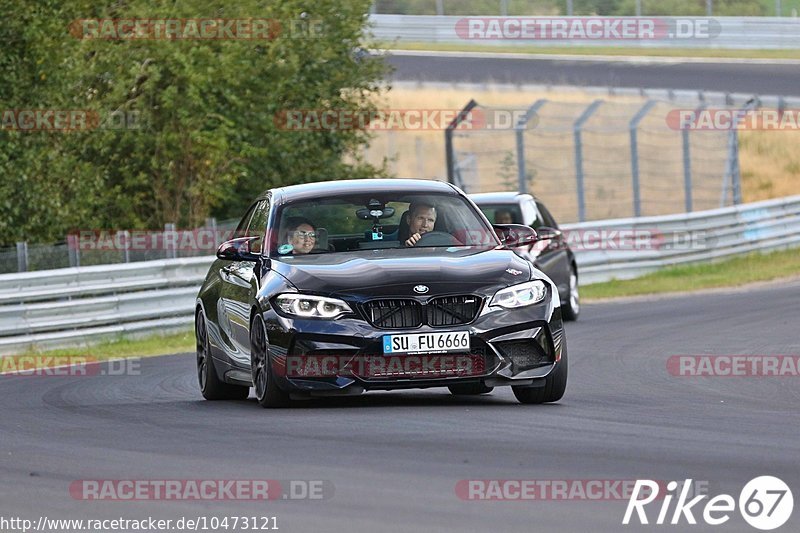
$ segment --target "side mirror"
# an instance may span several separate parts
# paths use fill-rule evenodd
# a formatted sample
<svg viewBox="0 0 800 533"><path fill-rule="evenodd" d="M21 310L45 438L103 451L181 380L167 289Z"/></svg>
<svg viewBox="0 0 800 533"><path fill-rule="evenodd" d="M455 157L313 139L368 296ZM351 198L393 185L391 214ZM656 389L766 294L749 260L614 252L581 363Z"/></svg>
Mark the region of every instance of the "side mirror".
<svg viewBox="0 0 800 533"><path fill-rule="evenodd" d="M251 242L261 238L257 236L237 238L223 242L219 247L217 251L216 256L220 259L238 261L250 261L254 262L259 258L259 254L251 252Z"/></svg>
<svg viewBox="0 0 800 533"><path fill-rule="evenodd" d="M530 245L537 241L538 237L537 232L530 227L524 225L514 224L507 224L499 225L495 224L493 227L502 244L509 248L513 248Z"/></svg>
<svg viewBox="0 0 800 533"><path fill-rule="evenodd" d="M541 226L537 231L538 236L537 240L553 240L559 238L562 234L561 230L546 226Z"/></svg>

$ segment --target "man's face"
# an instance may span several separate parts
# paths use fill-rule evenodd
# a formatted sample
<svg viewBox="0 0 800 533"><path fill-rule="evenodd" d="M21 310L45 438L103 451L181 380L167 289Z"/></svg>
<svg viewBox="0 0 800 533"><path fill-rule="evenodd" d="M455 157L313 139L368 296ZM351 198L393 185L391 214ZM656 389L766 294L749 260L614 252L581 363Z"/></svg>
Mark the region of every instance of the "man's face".
<svg viewBox="0 0 800 533"><path fill-rule="evenodd" d="M421 235L428 232L433 231L436 220L436 213L435 208L419 207L409 214L409 222L410 234L418 233Z"/></svg>

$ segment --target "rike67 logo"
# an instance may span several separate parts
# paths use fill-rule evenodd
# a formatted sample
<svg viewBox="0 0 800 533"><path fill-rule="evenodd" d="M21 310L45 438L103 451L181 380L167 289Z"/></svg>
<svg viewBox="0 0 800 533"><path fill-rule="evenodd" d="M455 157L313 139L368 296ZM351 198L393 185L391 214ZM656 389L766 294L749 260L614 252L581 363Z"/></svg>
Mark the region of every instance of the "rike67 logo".
<svg viewBox="0 0 800 533"><path fill-rule="evenodd" d="M689 499L692 482L690 478L681 484L673 480L667 484L665 494L660 494L661 485L653 480L637 480L630 498L622 523L626 525L631 524L632 519L637 519L641 525L651 524L652 514L648 517L645 507L657 500L662 502L654 524L659 525L697 524L696 512L706 524L714 526L724 524L729 521L737 506L737 502L732 495L723 494L713 497L702 505L697 505L709 496L705 494ZM749 481L740 492L738 500L738 509L745 521L751 526L760 530L773 530L785 524L791 516L794 504L792 493L787 484L780 479L772 476L760 476ZM673 510L671 506L676 495L677 499ZM680 487L680 495L676 490Z"/></svg>

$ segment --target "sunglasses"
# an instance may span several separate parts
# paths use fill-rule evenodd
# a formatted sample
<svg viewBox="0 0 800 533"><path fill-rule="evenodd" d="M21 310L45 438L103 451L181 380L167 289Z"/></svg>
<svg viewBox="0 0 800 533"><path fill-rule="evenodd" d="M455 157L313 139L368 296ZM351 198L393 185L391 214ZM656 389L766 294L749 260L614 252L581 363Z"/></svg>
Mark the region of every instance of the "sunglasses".
<svg viewBox="0 0 800 533"><path fill-rule="evenodd" d="M313 231L309 232L300 230L302 231L295 231L291 233L295 237L299 237L304 239L307 238L312 238L312 239L317 237L317 233Z"/></svg>

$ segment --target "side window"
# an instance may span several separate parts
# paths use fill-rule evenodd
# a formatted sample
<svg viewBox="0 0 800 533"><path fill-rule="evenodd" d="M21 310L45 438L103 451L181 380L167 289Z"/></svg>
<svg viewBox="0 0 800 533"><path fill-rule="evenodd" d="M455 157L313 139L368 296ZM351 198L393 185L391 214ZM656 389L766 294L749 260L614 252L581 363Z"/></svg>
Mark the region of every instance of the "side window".
<svg viewBox="0 0 800 533"><path fill-rule="evenodd" d="M533 229L537 229L543 225L540 213L535 202L530 199L526 199L521 202L521 207L523 215L523 224L531 226Z"/></svg>
<svg viewBox="0 0 800 533"><path fill-rule="evenodd" d="M556 229L558 229L558 226L551 214L543 204L539 202L537 202L538 209L542 216L543 220L543 225Z"/></svg>
<svg viewBox="0 0 800 533"><path fill-rule="evenodd" d="M233 238L239 238L247 236L247 229L250 221L257 206L257 204L253 204L247 212L240 222L236 229L234 233Z"/></svg>
<svg viewBox="0 0 800 533"><path fill-rule="evenodd" d="M264 238L266 230L266 226L269 214L270 205L268 200L261 200L256 206L255 211L248 225L246 236L259 236L261 238L251 243L251 251L255 253L261 253L263 249Z"/></svg>

